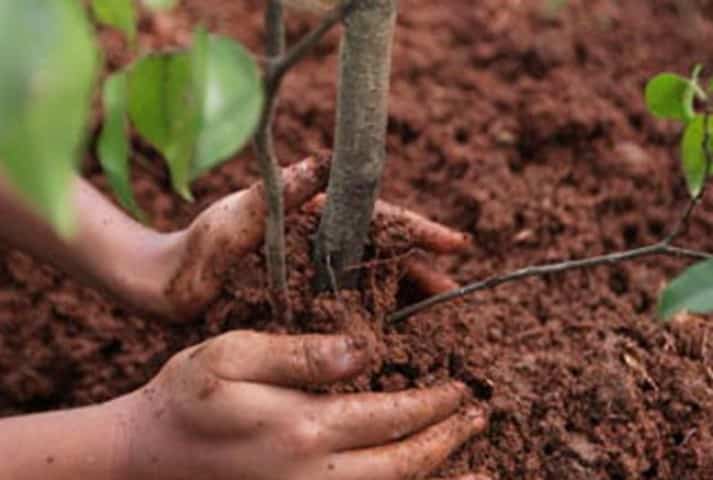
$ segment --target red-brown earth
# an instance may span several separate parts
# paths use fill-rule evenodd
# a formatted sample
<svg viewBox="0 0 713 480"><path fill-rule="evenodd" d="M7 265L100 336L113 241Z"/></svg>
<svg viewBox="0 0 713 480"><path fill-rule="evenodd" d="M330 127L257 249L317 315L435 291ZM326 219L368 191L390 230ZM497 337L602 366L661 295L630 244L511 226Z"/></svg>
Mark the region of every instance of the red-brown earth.
<svg viewBox="0 0 713 480"><path fill-rule="evenodd" d="M299 212L289 217L290 281L298 320L289 326L271 319L265 297L262 258L253 254L232 270L220 298L201 322L179 329L136 315L52 269L6 249L0 257L0 416L88 404L127 392L145 383L174 352L203 338L233 328L299 332L369 329L384 347L370 372L340 389L386 391L431 384L453 377L467 382L489 411L490 428L454 455L439 473L483 472L495 479L713 479L713 377L709 317L682 316L670 326L659 323L655 313L658 292L685 264L681 259L657 258L528 280L440 306L395 325L385 321L383 313L421 298L413 286L401 280L398 260L365 267L362 315L345 317L338 301L311 301L308 234L314 229L315 217ZM645 112L641 92L647 78L663 70L685 73L697 62L712 58L713 23L686 0L572 0L558 12L546 12L547 0L452 0L439 4L422 0L403 0L396 41L388 141L389 157L382 197L474 235L474 246L465 254L432 262L463 283L534 263L592 255L657 241L679 216L687 196L677 157L678 126L655 120ZM285 164L332 145L338 35L336 31L287 80L276 126L279 157ZM135 183L142 204L162 231L184 226L211 202L256 180L256 163L248 150L195 184L196 204L183 203L170 193L167 177L149 150L141 147ZM258 0L185 0L171 22L142 22L144 44L184 43L192 25L198 22L242 40L255 51L260 51L262 6ZM713 198L708 197L696 212L682 245L713 251ZM385 260L408 250L408 238L399 237L399 229L377 223L371 253ZM117 34L101 33L111 67L128 59ZM315 19L297 16L290 19L290 40L306 32ZM93 159L87 159L85 173L104 189L106 185Z"/></svg>

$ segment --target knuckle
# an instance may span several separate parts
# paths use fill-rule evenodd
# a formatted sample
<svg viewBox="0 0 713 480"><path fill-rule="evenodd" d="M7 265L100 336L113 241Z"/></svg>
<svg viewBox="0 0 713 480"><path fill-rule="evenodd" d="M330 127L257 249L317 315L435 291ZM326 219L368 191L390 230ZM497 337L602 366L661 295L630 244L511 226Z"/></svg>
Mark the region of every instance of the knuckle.
<svg viewBox="0 0 713 480"><path fill-rule="evenodd" d="M200 357L201 363L210 369L219 369L225 360L227 338L226 336L222 336L207 341L203 345L202 351L198 352L198 356Z"/></svg>
<svg viewBox="0 0 713 480"><path fill-rule="evenodd" d="M253 345L257 344L258 336L257 332L247 331L231 332L212 339L204 343L204 351L200 355L204 363L213 371L219 372L224 371L229 368L232 363L231 358L239 352L242 345Z"/></svg>
<svg viewBox="0 0 713 480"><path fill-rule="evenodd" d="M214 397L219 392L224 384L219 378L210 372L203 371L197 375L192 386L191 392L197 401L207 401Z"/></svg>
<svg viewBox="0 0 713 480"><path fill-rule="evenodd" d="M184 374L186 367L199 352L202 344L193 348L185 349L173 355L163 366L161 370L161 376L165 378L173 379Z"/></svg>
<svg viewBox="0 0 713 480"><path fill-rule="evenodd" d="M305 377L308 383L317 383L325 366L325 360L320 343L306 338L300 339L300 354Z"/></svg>

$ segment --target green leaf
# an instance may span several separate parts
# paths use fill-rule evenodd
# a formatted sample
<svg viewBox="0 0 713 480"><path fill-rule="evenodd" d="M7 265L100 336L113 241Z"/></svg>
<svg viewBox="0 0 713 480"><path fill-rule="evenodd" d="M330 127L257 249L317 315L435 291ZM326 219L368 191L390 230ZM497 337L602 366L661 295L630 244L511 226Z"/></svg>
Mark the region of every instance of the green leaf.
<svg viewBox="0 0 713 480"><path fill-rule="evenodd" d="M149 8L155 10L164 10L173 8L178 2L178 0L143 0L144 4Z"/></svg>
<svg viewBox="0 0 713 480"><path fill-rule="evenodd" d="M129 162L130 148L128 134L128 120L127 115L128 91L126 73L117 73L110 76L105 83L103 92L104 122L98 145L99 159L110 185L122 206L142 221L147 218L135 200L130 178L130 166Z"/></svg>
<svg viewBox="0 0 713 480"><path fill-rule="evenodd" d="M132 45L134 44L136 38L137 28L137 17L134 0L92 0L92 8L94 15L99 22L112 26L123 31Z"/></svg>
<svg viewBox="0 0 713 480"><path fill-rule="evenodd" d="M705 176L706 164L705 154L703 149L704 133L704 116L698 115L687 125L681 141L681 151L683 168L689 191L692 197L696 197L701 191L706 180ZM713 119L711 119L708 126L709 132L713 133ZM708 144L713 148L713 143L712 138L709 138Z"/></svg>
<svg viewBox="0 0 713 480"><path fill-rule="evenodd" d="M661 296L658 307L659 315L664 319L669 319L678 312L685 311L702 314L713 311L713 259L698 264L691 267L669 284Z"/></svg>
<svg viewBox="0 0 713 480"><path fill-rule="evenodd" d="M168 164L174 189L185 199L192 200L189 184L193 151L198 131L199 119L194 97L192 76L193 74L191 56L186 52L146 56L134 64L129 73L129 115L140 134L157 148L164 156Z"/></svg>
<svg viewBox="0 0 713 480"><path fill-rule="evenodd" d="M693 119L695 115L693 98L694 100L695 87L694 83L690 80L675 74L668 73L658 75L648 82L645 91L645 98L648 109L656 116L663 118L677 119L687 122Z"/></svg>
<svg viewBox="0 0 713 480"><path fill-rule="evenodd" d="M74 226L74 215L69 202L70 188L83 140L90 104L91 93L98 56L94 44L90 26L80 2L73 0L0 1L0 168L14 186L64 235L71 233Z"/></svg>
<svg viewBox="0 0 713 480"><path fill-rule="evenodd" d="M204 85L198 85L199 97L203 99L201 110L201 129L192 170L193 179L224 161L245 145L252 136L260 118L264 102L264 94L259 70L252 57L241 45L228 38L209 36L206 45L198 48L194 47L194 51L203 51L204 58L202 62L205 66ZM200 40L194 45L200 45Z"/></svg>
<svg viewBox="0 0 713 480"><path fill-rule="evenodd" d="M189 184L192 179L230 157L249 140L259 120L264 101L264 96L258 68L249 53L233 40L211 36L202 31L197 31L192 49L188 52L171 53L146 57L134 64L129 73L129 115L140 134L157 148L165 156L171 172L174 189L186 199L191 199Z"/></svg>

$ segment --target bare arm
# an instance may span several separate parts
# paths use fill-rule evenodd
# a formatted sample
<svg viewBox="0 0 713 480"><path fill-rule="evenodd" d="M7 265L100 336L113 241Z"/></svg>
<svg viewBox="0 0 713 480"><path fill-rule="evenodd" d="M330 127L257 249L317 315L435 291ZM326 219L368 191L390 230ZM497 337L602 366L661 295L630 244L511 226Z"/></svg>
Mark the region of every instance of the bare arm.
<svg viewBox="0 0 713 480"><path fill-rule="evenodd" d="M126 215L86 181L78 177L74 181L71 207L78 212L78 232L71 238L62 238L28 206L26 202L0 177L0 218L8 219L0 229L0 242L23 251L43 261L50 263L87 284L101 289L134 306L152 306L151 311L168 311L170 307L164 295L164 290L177 268L181 258L182 234L161 234L145 227Z"/></svg>
<svg viewBox="0 0 713 480"><path fill-rule="evenodd" d="M41 479L64 480L88 479L103 480L121 480L117 473L123 465L125 453L123 447L128 416L123 412L125 399L105 404L86 408L5 419L0 420L0 478L7 480L36 480Z"/></svg>

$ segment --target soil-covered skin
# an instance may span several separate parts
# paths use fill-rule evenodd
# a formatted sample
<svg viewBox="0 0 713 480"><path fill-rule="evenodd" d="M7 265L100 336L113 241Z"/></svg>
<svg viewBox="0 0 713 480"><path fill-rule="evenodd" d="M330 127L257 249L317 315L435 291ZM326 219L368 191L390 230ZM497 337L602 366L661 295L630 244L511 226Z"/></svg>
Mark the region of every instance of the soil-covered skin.
<svg viewBox="0 0 713 480"><path fill-rule="evenodd" d="M709 317L680 316L671 326L658 323L654 312L659 289L686 264L678 259L658 258L529 280L440 306L395 325L384 321L384 313L421 297L401 276L399 258L410 253L408 237L398 225L375 224L370 256L379 260L364 265L363 293L314 300L310 290L309 234L315 230L316 216L299 212L290 216L288 241L292 298L298 314L290 326L272 320L262 286L265 280L262 258L253 254L231 270L222 295L200 323L177 329L133 314L61 274L12 251L0 257L0 415L87 404L119 395L143 384L177 349L234 327L293 332L346 331L371 335L380 348L371 371L340 390L394 390L456 378L467 382L490 411L490 427L484 435L471 441L442 468L440 475L473 471L491 474L493 479L713 479L713 377ZM677 127L649 117L640 94L646 79L660 70L688 71L694 63L712 58L713 25L686 0L571 0L560 12L545 12L546 0L450 0L444 3L408 0L403 3L396 39L389 135L389 159L382 197L474 235L475 243L469 253L432 262L464 282L533 263L599 254L659 240L680 214L687 198L677 159ZM277 119L278 154L286 164L331 145L334 111L337 32L333 32L315 54L288 77ZM210 202L256 179L256 164L248 151L195 184L195 205L184 204L169 193L168 180L149 150L140 146L148 162L139 163L135 181L141 202L162 231L183 226ZM258 0L186 0L172 22L142 24L143 40L161 44L184 41L196 21L240 39L259 52L262 12ZM682 244L713 251L713 199L707 198L696 213ZM115 34L102 33L112 66L127 59ZM303 34L315 19L291 17L290 39ZM104 187L95 163L88 161L87 174Z"/></svg>

